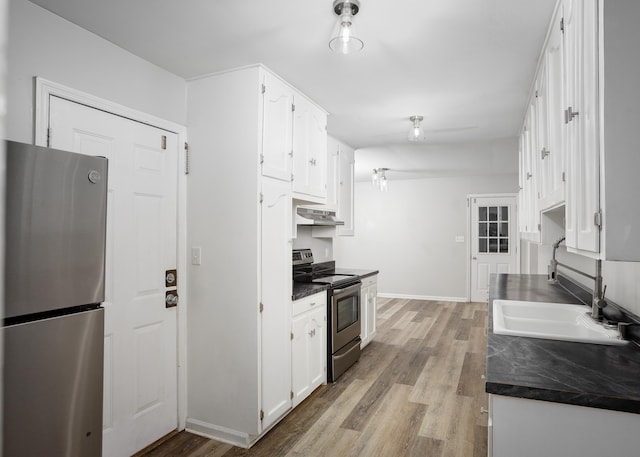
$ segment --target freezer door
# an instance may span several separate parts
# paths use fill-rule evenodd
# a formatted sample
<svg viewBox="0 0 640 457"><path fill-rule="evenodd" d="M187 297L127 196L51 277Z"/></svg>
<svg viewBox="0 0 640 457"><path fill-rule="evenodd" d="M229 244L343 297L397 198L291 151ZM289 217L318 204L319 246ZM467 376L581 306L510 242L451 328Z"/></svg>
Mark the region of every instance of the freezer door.
<svg viewBox="0 0 640 457"><path fill-rule="evenodd" d="M101 455L102 440L104 309L99 309L2 328L5 347L4 361L3 424L3 456L46 456L89 457Z"/></svg>
<svg viewBox="0 0 640 457"><path fill-rule="evenodd" d="M107 159L7 141L6 146L7 159L6 222L5 317L14 317L104 301L104 276L107 192Z"/></svg>

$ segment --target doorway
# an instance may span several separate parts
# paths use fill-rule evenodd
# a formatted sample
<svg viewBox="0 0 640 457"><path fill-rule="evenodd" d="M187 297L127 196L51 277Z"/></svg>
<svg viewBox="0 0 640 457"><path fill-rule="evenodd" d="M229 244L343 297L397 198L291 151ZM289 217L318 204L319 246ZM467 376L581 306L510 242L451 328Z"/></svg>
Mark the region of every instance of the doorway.
<svg viewBox="0 0 640 457"><path fill-rule="evenodd" d="M180 259L179 173L179 133L138 121L136 117L93 107L54 93L47 93L44 114L48 146L87 154L104 156L109 159L107 241L105 273L105 318L103 456L131 455L181 426L179 410L182 373L178 371L181 339L178 326L180 307L167 306L166 294L173 291L183 298L185 279ZM177 271L177 286L170 286L166 281L167 271Z"/></svg>
<svg viewBox="0 0 640 457"><path fill-rule="evenodd" d="M495 195L472 195L468 196L470 203L469 226L470 241L469 245L470 253L469 259L470 301L475 302L488 302L490 275L498 273L516 273L518 269L517 202L517 197L512 194L497 194Z"/></svg>

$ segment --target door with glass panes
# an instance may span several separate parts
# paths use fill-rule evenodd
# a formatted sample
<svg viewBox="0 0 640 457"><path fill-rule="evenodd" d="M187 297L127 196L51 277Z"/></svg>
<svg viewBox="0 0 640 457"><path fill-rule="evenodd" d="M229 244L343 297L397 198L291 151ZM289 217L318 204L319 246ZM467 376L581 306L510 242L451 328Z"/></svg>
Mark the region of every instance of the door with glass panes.
<svg viewBox="0 0 640 457"><path fill-rule="evenodd" d="M517 226L516 195L506 195L504 196L470 196L471 249L470 276L471 288L470 299L475 302L486 302L488 298L490 275L496 273L517 273Z"/></svg>

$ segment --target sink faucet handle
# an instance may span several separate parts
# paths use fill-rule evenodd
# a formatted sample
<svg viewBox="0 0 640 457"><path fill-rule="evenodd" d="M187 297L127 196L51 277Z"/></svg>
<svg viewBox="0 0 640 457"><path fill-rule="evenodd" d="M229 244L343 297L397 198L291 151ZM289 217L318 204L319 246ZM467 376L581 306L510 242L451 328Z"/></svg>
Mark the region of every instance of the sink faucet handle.
<svg viewBox="0 0 640 457"><path fill-rule="evenodd" d="M619 335L620 339L624 340L628 340L629 336L628 331L632 324L633 323L627 322L618 322L617 328L618 328Z"/></svg>

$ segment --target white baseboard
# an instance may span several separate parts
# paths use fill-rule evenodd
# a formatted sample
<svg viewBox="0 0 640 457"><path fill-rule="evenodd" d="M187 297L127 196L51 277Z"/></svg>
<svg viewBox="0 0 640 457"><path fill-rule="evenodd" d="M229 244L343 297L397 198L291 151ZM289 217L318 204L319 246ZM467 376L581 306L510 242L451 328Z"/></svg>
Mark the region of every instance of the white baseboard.
<svg viewBox="0 0 640 457"><path fill-rule="evenodd" d="M185 430L191 433L212 439L243 448L248 449L256 442L256 437L234 430L221 427L205 422L194 419L188 418L187 417Z"/></svg>
<svg viewBox="0 0 640 457"><path fill-rule="evenodd" d="M392 293L378 293L377 296L383 298L391 298L410 299L423 300L438 301L461 302L469 302L469 299L465 297L451 297L433 296L415 295Z"/></svg>

